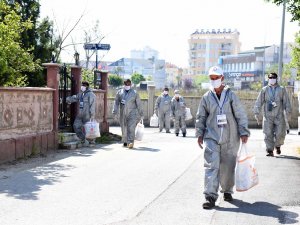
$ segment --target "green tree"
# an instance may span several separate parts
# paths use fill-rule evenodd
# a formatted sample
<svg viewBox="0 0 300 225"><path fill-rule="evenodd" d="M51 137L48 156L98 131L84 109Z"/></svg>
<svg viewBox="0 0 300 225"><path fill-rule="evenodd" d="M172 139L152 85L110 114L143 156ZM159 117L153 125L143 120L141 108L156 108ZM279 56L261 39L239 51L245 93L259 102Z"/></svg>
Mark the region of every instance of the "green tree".
<svg viewBox="0 0 300 225"><path fill-rule="evenodd" d="M109 74L108 78L108 82L111 86L116 87L118 87L122 85L123 81L123 79L119 76L116 74Z"/></svg>
<svg viewBox="0 0 300 225"><path fill-rule="evenodd" d="M286 2L286 8L288 12L292 15L291 21L298 21L299 25L300 23L300 5L299 0L269 0L265 0L266 2L270 2L275 4L279 6L280 5L282 5L284 1Z"/></svg>
<svg viewBox="0 0 300 225"><path fill-rule="evenodd" d="M58 42L55 37L53 31L53 22L47 17L39 21L40 11L40 5L38 0L15 0L13 1L9 0L5 0L17 13L20 17L22 22L31 21L32 26L31 29L27 29L22 31L21 35L21 39L22 47L29 50L33 55L35 60L39 60L40 63L49 62L52 60L52 54L58 51ZM28 86L44 86L46 82L45 76L42 70L38 70L34 71L28 71L24 72L28 79ZM16 3L19 7L16 7Z"/></svg>
<svg viewBox="0 0 300 225"><path fill-rule="evenodd" d="M141 81L145 81L145 79L143 75L136 73L135 73L131 75L131 79L134 84L136 85L140 83Z"/></svg>
<svg viewBox="0 0 300 225"><path fill-rule="evenodd" d="M23 86L27 84L27 76L24 76L24 73L37 71L41 68L34 59L33 55L28 49L24 49L21 44L21 36L23 32L27 30L32 28L32 23L28 20L23 22L20 16L16 11L20 10L20 7L17 3L13 9L3 1L0 1L0 86Z"/></svg>
<svg viewBox="0 0 300 225"><path fill-rule="evenodd" d="M296 35L295 42L295 44L292 49L292 59L290 65L292 68L296 68L297 71L299 71L300 71L300 33L299 31ZM300 77L299 72L297 74L297 80L300 80Z"/></svg>

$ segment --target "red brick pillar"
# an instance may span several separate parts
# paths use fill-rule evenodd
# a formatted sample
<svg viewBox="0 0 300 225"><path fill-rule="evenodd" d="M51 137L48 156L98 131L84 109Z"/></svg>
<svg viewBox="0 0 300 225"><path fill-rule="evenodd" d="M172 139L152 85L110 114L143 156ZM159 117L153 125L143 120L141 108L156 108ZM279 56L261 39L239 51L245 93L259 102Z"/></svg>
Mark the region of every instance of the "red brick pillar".
<svg viewBox="0 0 300 225"><path fill-rule="evenodd" d="M71 95L75 95L79 93L80 91L81 84L82 80L81 73L82 67L74 65L72 66L71 67L71 79L72 77L71 86ZM79 112L79 104L78 102L76 103L72 103L70 107L71 111L71 118L70 118L72 126L74 123L75 119ZM90 86L92 85L91 83Z"/></svg>
<svg viewBox="0 0 300 225"><path fill-rule="evenodd" d="M108 82L108 72L104 71L100 71L101 77L101 82L100 89L105 90L104 97L104 106L103 121L100 126L101 128L101 133L108 133L109 131L109 123L107 121L107 100Z"/></svg>
<svg viewBox="0 0 300 225"><path fill-rule="evenodd" d="M53 131L56 132L58 131L58 126L59 108L59 69L60 65L55 63L45 63L41 65L45 66L47 69L47 87L55 89L53 96Z"/></svg>

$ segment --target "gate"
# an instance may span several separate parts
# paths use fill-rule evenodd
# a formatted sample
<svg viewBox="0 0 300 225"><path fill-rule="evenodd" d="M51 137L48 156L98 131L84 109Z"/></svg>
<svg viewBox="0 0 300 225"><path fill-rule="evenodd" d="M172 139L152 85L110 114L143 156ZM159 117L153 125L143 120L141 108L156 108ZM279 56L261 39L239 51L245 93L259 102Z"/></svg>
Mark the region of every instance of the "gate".
<svg viewBox="0 0 300 225"><path fill-rule="evenodd" d="M59 129L63 130L67 130L66 129L71 131L72 128L71 123L71 115L70 104L67 104L66 99L70 94L71 92L72 79L68 72L67 67L65 64L60 68L60 72L59 91Z"/></svg>

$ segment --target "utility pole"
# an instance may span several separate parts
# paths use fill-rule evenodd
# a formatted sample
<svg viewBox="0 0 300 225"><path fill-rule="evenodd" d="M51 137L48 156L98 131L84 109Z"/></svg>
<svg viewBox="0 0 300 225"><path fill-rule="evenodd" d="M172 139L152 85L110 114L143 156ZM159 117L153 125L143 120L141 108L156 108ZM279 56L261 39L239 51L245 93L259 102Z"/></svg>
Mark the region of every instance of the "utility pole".
<svg viewBox="0 0 300 225"><path fill-rule="evenodd" d="M286 0L283 1L283 6L282 21L281 32L280 49L279 53L278 68L278 77L280 81L282 79L283 63L283 53L284 37L285 21L285 16L286 4Z"/></svg>

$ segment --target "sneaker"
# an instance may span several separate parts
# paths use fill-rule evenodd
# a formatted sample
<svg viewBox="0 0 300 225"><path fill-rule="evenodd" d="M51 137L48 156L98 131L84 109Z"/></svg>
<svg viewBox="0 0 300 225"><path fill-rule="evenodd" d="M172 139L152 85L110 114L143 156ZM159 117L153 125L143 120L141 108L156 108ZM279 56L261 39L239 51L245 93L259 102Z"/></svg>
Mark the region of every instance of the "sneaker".
<svg viewBox="0 0 300 225"><path fill-rule="evenodd" d="M288 133L286 134L289 134L289 130L285 131Z"/></svg>
<svg viewBox="0 0 300 225"><path fill-rule="evenodd" d="M186 133L183 133L183 137L186 137Z"/></svg>
<svg viewBox="0 0 300 225"><path fill-rule="evenodd" d="M269 153L265 156L269 156L273 157L274 155L273 150L267 150L267 153Z"/></svg>
<svg viewBox="0 0 300 225"><path fill-rule="evenodd" d="M162 132L162 129L159 129L159 132Z"/></svg>
<svg viewBox="0 0 300 225"><path fill-rule="evenodd" d="M279 156L281 153L281 151L280 146L278 147L276 147L276 152Z"/></svg>
<svg viewBox="0 0 300 225"><path fill-rule="evenodd" d="M128 146L129 149L132 149L134 145L133 143L129 143Z"/></svg>
<svg viewBox="0 0 300 225"><path fill-rule="evenodd" d="M170 130L166 130L166 133L171 133Z"/></svg>
<svg viewBox="0 0 300 225"><path fill-rule="evenodd" d="M123 147L127 147L127 143L123 143Z"/></svg>
<svg viewBox="0 0 300 225"><path fill-rule="evenodd" d="M229 202L233 200L233 198L231 194L232 193L224 193L223 199L225 200L223 201L228 201Z"/></svg>
<svg viewBox="0 0 300 225"><path fill-rule="evenodd" d="M96 142L94 141L90 141L89 143L89 147L95 147L96 146Z"/></svg>
<svg viewBox="0 0 300 225"><path fill-rule="evenodd" d="M215 200L211 197L207 197L206 201L202 204L203 209L210 209L214 207L215 205Z"/></svg>
<svg viewBox="0 0 300 225"><path fill-rule="evenodd" d="M176 136L180 135L178 134L180 133L176 133Z"/></svg>

